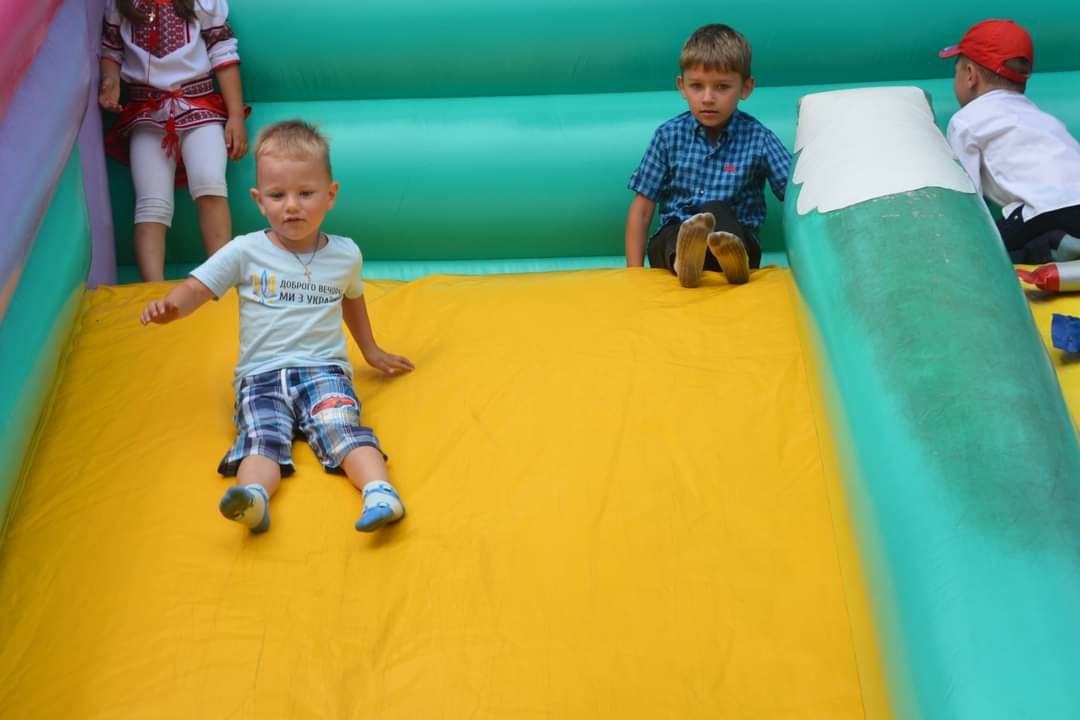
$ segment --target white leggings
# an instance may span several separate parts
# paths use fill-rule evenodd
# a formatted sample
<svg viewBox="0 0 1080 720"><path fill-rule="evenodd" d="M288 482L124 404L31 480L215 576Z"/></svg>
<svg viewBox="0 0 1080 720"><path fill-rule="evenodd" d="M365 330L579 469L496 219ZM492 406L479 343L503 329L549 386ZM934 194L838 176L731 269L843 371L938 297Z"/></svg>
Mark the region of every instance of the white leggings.
<svg viewBox="0 0 1080 720"><path fill-rule="evenodd" d="M161 145L165 131L154 127L135 128L130 137L130 163L135 193L134 223L155 222L171 227L174 207L175 158L167 157ZM227 197L225 174L227 157L223 125L215 123L180 131L180 149L187 175L189 189L193 199L205 196Z"/></svg>

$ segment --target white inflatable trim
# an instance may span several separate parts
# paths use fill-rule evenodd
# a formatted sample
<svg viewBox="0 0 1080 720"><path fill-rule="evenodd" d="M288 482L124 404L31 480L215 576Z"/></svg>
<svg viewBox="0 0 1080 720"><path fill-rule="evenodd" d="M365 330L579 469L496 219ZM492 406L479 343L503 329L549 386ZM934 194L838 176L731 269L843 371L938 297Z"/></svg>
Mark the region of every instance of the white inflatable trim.
<svg viewBox="0 0 1080 720"><path fill-rule="evenodd" d="M953 156L952 150L934 122L934 116L925 93L917 87L880 87L826 92L807 95L800 99L796 143L797 161L792 182L802 185L798 198L797 211L800 215L816 210L823 213L838 210L867 200L928 187L940 187L967 193L975 193L973 184Z"/></svg>

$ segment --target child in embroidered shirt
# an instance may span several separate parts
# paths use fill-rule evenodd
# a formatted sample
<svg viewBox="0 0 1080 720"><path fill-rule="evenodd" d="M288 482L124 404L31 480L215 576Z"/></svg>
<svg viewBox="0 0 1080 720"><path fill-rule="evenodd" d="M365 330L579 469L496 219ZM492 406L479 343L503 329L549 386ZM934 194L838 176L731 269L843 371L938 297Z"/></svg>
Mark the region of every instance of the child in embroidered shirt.
<svg viewBox="0 0 1080 720"><path fill-rule="evenodd" d="M1059 120L1039 109L1024 93L1033 68L1033 45L1029 33L1011 20L985 20L969 28L958 44L941 50L939 57L956 57L954 90L961 109L951 118L947 132L948 141L979 192L1003 208L997 226L1013 262L1034 264L1080 259L1080 145Z"/></svg>
<svg viewBox="0 0 1080 720"><path fill-rule="evenodd" d="M714 24L698 28L685 43L680 56L681 72L675 82L690 110L659 126L641 162L629 181L629 188L636 193L628 213L625 236L627 266L641 267L646 251L646 235L656 204L660 205L661 229L648 241L647 252L651 267L672 270L685 288L698 285L703 269L723 271L730 284L747 283L750 269L760 266L761 251L756 234L765 217L764 185L766 178L778 199L783 199L792 158L777 136L751 116L737 109L739 101L749 97L756 83L751 75L751 47L743 36L726 25Z"/></svg>
<svg viewBox="0 0 1080 720"><path fill-rule="evenodd" d="M101 47L99 103L104 109L122 113L106 136L106 150L120 161L130 162L135 192L134 247L136 262L143 281L163 279L166 232L173 218L173 187L186 183L198 209L201 233L208 256L225 244L232 234L225 175L226 158L239 159L248 151L244 107L238 63L237 42L227 22L227 0L107 0ZM122 107L119 102L121 79L128 85L128 102ZM216 76L221 92L215 92L211 72Z"/></svg>
<svg viewBox="0 0 1080 720"><path fill-rule="evenodd" d="M385 457L371 428L360 424L360 403L354 392L342 323L343 319L368 364L389 374L412 371L410 360L384 351L375 343L363 293L361 253L351 239L321 232L322 219L335 203L339 184L332 180L327 142L317 130L302 121L283 121L263 129L255 144L256 186L251 193L271 227L233 239L160 300L147 304L140 322L164 324L188 315L212 298L221 298L230 288L237 287L240 311L240 353L235 373L237 437L217 468L222 475L238 477L219 503L222 514L258 533L270 528L269 501L284 475L292 474L291 445L295 430L303 433L323 465L330 470L341 468L363 495L363 510L355 528L371 532L405 515L400 498L388 480Z"/></svg>

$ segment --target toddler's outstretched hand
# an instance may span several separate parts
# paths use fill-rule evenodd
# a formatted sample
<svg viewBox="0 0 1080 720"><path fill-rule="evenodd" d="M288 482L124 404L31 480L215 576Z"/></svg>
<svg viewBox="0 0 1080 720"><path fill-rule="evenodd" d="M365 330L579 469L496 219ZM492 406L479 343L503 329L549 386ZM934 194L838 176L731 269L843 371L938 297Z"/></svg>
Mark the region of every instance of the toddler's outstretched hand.
<svg viewBox="0 0 1080 720"><path fill-rule="evenodd" d="M395 374L412 371L415 367L412 362L405 357L388 353L379 348L376 348L365 355L365 359L369 365L388 374Z"/></svg>
<svg viewBox="0 0 1080 720"><path fill-rule="evenodd" d="M179 318L179 307L173 302L167 299L153 301L147 304L140 317L140 321L144 326L152 322L158 324L166 324Z"/></svg>

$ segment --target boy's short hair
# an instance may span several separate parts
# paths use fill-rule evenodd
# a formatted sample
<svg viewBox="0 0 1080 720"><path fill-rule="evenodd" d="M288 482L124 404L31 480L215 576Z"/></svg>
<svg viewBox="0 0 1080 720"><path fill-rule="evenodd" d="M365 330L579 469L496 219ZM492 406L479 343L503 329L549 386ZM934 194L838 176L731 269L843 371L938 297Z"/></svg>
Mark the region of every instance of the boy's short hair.
<svg viewBox="0 0 1080 720"><path fill-rule="evenodd" d="M970 63L986 84L992 87L1010 90L1021 93L1026 90L1026 82L1016 82L984 66L965 56L961 55L957 60ZM1031 62L1024 58L1012 58L1002 63L1005 68L1019 75L1031 76L1032 68Z"/></svg>
<svg viewBox="0 0 1080 720"><path fill-rule="evenodd" d="M685 42L680 55L680 66L683 71L696 67L723 72L737 72L745 80L751 76L751 47L744 36L729 26L722 24L710 24L698 28Z"/></svg>
<svg viewBox="0 0 1080 720"><path fill-rule="evenodd" d="M314 158L323 161L329 177L333 178L329 154L329 143L323 134L314 126L300 119L294 119L277 122L265 127L259 132L254 147L256 166L261 155L271 155L293 159L305 160Z"/></svg>
<svg viewBox="0 0 1080 720"><path fill-rule="evenodd" d="M961 57L973 64L982 79L991 86L1023 92L1033 70L1034 48L1030 35L1023 27L1011 20L989 19L977 23L967 30L959 42L940 51L939 58Z"/></svg>

